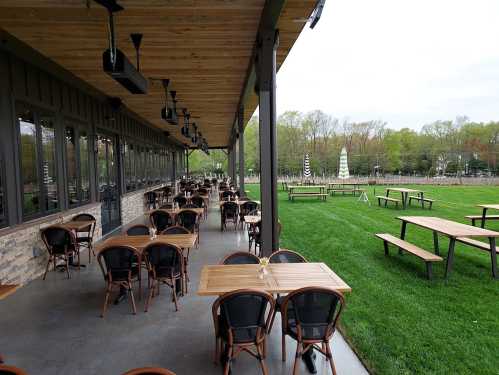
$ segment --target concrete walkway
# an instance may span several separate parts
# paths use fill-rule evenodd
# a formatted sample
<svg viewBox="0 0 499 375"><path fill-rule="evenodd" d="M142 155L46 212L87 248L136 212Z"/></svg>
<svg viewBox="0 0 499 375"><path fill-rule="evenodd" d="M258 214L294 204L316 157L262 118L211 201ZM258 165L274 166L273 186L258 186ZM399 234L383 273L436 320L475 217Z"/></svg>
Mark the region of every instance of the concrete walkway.
<svg viewBox="0 0 499 375"><path fill-rule="evenodd" d="M163 286L160 296L154 299L148 313L143 312L143 301L137 301L138 314L133 316L127 301L117 306L111 305L104 320L99 316L104 298L104 282L96 261L80 272L73 270L71 280L66 280L63 273L50 271L45 282L40 279L34 281L0 303L0 351L7 363L23 368L31 375L84 375L94 374L118 375L132 368L147 366L159 366L168 368L179 375L196 374L221 374L222 368L213 364L214 339L211 306L215 298L197 296L196 292L200 271L204 264L216 264L224 255L237 250L247 250L246 234L242 231L221 232L218 206L215 202L210 209L208 220L201 225L201 243L199 248L191 251L189 270L190 278L189 293L179 300L179 311L175 313L168 288ZM296 345L294 341L287 338L288 358L286 363L281 361L280 321L278 316L268 341L266 361L270 374L291 374ZM366 370L338 332L333 337L332 350L338 374L367 374ZM244 353L233 364L233 374L260 374L257 361ZM329 374L330 370L322 356L317 357L318 374ZM301 374L307 374L305 367L301 364Z"/></svg>

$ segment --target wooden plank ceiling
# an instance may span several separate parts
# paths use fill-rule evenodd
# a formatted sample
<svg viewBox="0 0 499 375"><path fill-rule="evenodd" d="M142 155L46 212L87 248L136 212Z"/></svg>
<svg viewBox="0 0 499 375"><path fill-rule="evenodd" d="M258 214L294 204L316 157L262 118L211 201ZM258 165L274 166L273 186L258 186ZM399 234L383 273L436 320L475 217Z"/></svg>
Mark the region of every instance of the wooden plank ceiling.
<svg viewBox="0 0 499 375"><path fill-rule="evenodd" d="M116 15L117 46L129 57L130 61L135 62L135 52L129 36L132 32L144 34L141 49L141 71L145 77L169 78L178 96L178 108L187 108L211 147L222 147L227 146L250 59L265 0L188 0L180 1L158 0L122 0L118 2L126 9ZM167 124L160 116L160 111L164 104L164 91L160 82L150 82L148 95L131 95L102 71L102 53L108 46L107 23L107 12L93 1L81 0L0 0L0 27L107 95L120 97L127 107L160 129L168 131L184 144L187 140L180 135L180 127ZM288 0L279 20L280 38L278 53L278 67L282 64L304 25L303 19L309 17L317 0ZM253 95L245 102L245 121L250 118L257 106L257 96Z"/></svg>

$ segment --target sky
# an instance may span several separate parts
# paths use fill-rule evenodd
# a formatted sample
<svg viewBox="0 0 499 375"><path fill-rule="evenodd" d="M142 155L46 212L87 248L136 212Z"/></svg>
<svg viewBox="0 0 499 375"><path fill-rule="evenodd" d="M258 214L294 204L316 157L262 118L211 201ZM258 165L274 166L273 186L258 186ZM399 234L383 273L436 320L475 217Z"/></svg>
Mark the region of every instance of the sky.
<svg viewBox="0 0 499 375"><path fill-rule="evenodd" d="M396 129L407 127L418 130L425 124L440 120L453 120L458 116L467 116L473 121L499 120L499 0L326 0L322 18L313 30L307 25L293 47L277 76L277 110L279 114L287 110L309 111L319 109L337 118L353 121L381 120L387 122L389 127Z"/></svg>

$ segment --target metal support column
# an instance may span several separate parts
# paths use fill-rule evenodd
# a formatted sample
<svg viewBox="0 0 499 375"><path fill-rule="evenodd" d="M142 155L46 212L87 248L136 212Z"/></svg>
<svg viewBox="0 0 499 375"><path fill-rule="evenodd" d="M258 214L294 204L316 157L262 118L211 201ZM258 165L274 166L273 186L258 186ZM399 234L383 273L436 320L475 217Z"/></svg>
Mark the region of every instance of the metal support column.
<svg viewBox="0 0 499 375"><path fill-rule="evenodd" d="M228 157L227 164L227 175L228 177L232 177L232 166L233 152L233 148L229 145L228 149L227 150L227 159Z"/></svg>
<svg viewBox="0 0 499 375"><path fill-rule="evenodd" d="M261 230L261 249L263 256L269 256L273 251L278 250L279 246L277 194L277 148L276 115L276 51L278 44L278 32L274 27L262 31L259 35L257 57L257 90L259 97L259 121L260 153L260 182L262 221Z"/></svg>
<svg viewBox="0 0 499 375"><path fill-rule="evenodd" d="M244 145L244 108L240 106L238 114L238 130L239 138L238 137L239 144L239 159L238 157L239 163L239 190L242 195L245 196L245 188L244 184L245 172L245 168Z"/></svg>
<svg viewBox="0 0 499 375"><path fill-rule="evenodd" d="M186 166L186 179L189 180L189 149L187 149L185 150Z"/></svg>

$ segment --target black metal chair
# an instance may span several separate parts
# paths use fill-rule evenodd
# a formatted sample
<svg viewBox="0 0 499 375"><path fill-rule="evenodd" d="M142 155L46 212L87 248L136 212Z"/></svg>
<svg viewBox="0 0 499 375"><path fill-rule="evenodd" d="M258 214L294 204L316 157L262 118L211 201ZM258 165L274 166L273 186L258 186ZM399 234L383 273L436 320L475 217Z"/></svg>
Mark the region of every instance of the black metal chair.
<svg viewBox="0 0 499 375"><path fill-rule="evenodd" d="M196 204L192 203L186 203L186 204L180 207L180 208L184 209L185 208L202 208L200 207Z"/></svg>
<svg viewBox="0 0 499 375"><path fill-rule="evenodd" d="M244 216L246 216L258 209L258 203L257 203L253 201L245 201L244 203L240 205L239 210L239 221L241 224L241 228L244 228L245 225Z"/></svg>
<svg viewBox="0 0 499 375"><path fill-rule="evenodd" d="M286 249L281 249L271 254L269 258L269 263L306 263L307 261L302 255L294 251ZM277 295L274 313L271 320L270 326L270 330L272 329L276 314L281 311L281 307L285 296Z"/></svg>
<svg viewBox="0 0 499 375"><path fill-rule="evenodd" d="M141 256L135 248L127 246L111 246L100 250L97 258L106 283L106 292L104 304L101 316L104 317L108 304L110 295L114 287L125 288L128 292L130 297L133 313L136 314L136 306L132 288L134 280L139 282L139 300L141 295L141 287L140 266L139 261Z"/></svg>
<svg viewBox="0 0 499 375"><path fill-rule="evenodd" d="M270 320L274 307L274 301L272 295L263 291L247 289L243 289L227 293L219 297L214 303L212 307L212 312L215 329L216 346L215 353L215 363L218 363L220 356L222 343L226 343L226 348L224 357L224 374L229 374L232 361L235 358L243 351L254 357L259 361L263 374L267 374L267 369L264 361L265 355L265 342Z"/></svg>
<svg viewBox="0 0 499 375"><path fill-rule="evenodd" d="M126 230L126 234L129 236L135 236L146 235L150 235L150 228L146 225L142 224L138 224L130 227Z"/></svg>
<svg viewBox="0 0 499 375"><path fill-rule="evenodd" d="M313 348L325 356L330 365L333 374L336 374L334 363L329 342L334 333L345 303L344 297L341 293L329 288L313 287L307 287L289 293L284 299L281 306L282 314L282 360L286 361L286 347L285 340L287 335L297 341L297 347L294 365L293 374L297 374L299 360L305 352Z"/></svg>
<svg viewBox="0 0 499 375"><path fill-rule="evenodd" d="M157 196L156 192L152 191L149 191L144 194L147 210L156 209L157 200Z"/></svg>
<svg viewBox="0 0 499 375"><path fill-rule="evenodd" d="M93 241L95 232L96 224L96 219L93 215L87 213L77 214L70 220L75 221L88 221L92 223L86 228L76 232L76 240L81 250L82 246L88 249L89 261L90 264L92 255L95 256L95 253L93 247Z"/></svg>
<svg viewBox="0 0 499 375"><path fill-rule="evenodd" d="M180 212L177 216L177 223L187 229L192 233L197 234L197 243L199 244L200 239L199 232L199 217L196 211L191 210L187 209Z"/></svg>
<svg viewBox="0 0 499 375"><path fill-rule="evenodd" d="M156 210L150 213L150 219L151 225L155 228L158 233L161 232L168 227L174 224L174 222L173 218L168 212L161 210Z"/></svg>
<svg viewBox="0 0 499 375"><path fill-rule="evenodd" d="M56 225L54 225L41 230L41 237L47 249L49 256L43 278L45 280L51 261L54 265L54 270L56 270L57 264L57 260L59 259L63 260L68 279L70 278L69 266L72 259L76 254L78 261L78 270L80 263L80 257L78 244L76 240L75 235L72 231L64 227Z"/></svg>
<svg viewBox="0 0 499 375"><path fill-rule="evenodd" d="M184 270L182 250L175 245L164 242L154 242L146 247L143 251L144 257L148 271L148 283L149 293L145 305L145 312L147 312L152 299L155 295L156 288L159 296L160 283L164 283L172 288L172 295L176 311L178 311L177 292L177 282L180 281L180 291L183 292L183 284Z"/></svg>
<svg viewBox="0 0 499 375"><path fill-rule="evenodd" d="M237 229L238 217L239 208L237 203L230 201L225 201L221 206L221 229L222 231L226 230L227 225L228 221L234 223L234 229Z"/></svg>
<svg viewBox="0 0 499 375"><path fill-rule="evenodd" d="M226 190L222 192L221 195L222 200L226 200L235 198L235 193L230 190Z"/></svg>
<svg viewBox="0 0 499 375"><path fill-rule="evenodd" d="M260 263L260 259L255 255L251 253L243 252L236 252L231 254L230 254L225 257L221 260L220 264L224 265L237 264L258 264Z"/></svg>
<svg viewBox="0 0 499 375"><path fill-rule="evenodd" d="M169 227L162 232L161 233L162 235L177 234L191 234L191 232L187 229L179 225L177 225ZM185 279L186 281L184 287L185 285L185 292L187 292L189 279L188 272L188 267L190 251L190 248L186 248L188 249L184 249L183 256L184 254L184 265Z"/></svg>
<svg viewBox="0 0 499 375"><path fill-rule="evenodd" d="M178 195L173 198L174 203L177 203L180 208L186 204L187 204L187 198L183 195Z"/></svg>

